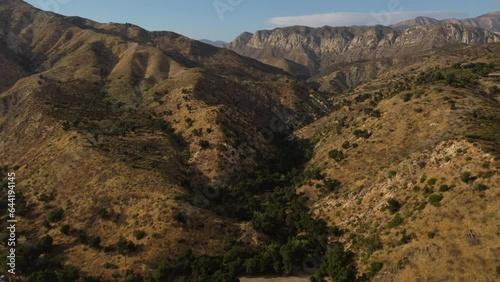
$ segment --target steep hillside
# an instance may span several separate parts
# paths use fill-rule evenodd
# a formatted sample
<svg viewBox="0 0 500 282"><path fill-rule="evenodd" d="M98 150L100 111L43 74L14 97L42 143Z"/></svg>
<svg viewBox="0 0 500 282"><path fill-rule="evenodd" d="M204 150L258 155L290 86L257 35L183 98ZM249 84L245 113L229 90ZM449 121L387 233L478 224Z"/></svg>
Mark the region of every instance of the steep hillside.
<svg viewBox="0 0 500 282"><path fill-rule="evenodd" d="M241 215L226 213L237 204L240 191L221 190L214 195L210 187L229 183L226 179L240 171L252 169L266 165L284 151L283 145L296 142L285 138L293 130L329 113L329 103L317 92L280 70L225 49L220 49L171 32L148 32L134 25L102 24L75 17L70 18L37 10L21 1L2 1L0 7L0 41L3 78L1 82L0 109L2 185L7 172L16 171L19 199L24 207L18 229L21 254L18 261L19 273L24 276L65 275L77 266L81 276L93 276L108 281L114 277L145 276L163 260L172 263L183 252L193 248L193 258L222 255L228 235L237 237L258 232L248 227L248 212L242 207ZM49 235L53 249L39 247ZM45 268L56 272L42 273Z"/></svg>
<svg viewBox="0 0 500 282"><path fill-rule="evenodd" d="M298 131L299 136L310 138L316 142L313 159L309 163L309 169L317 169L324 176L303 186L301 190L311 198L316 214L338 229L338 239L344 242L356 253L359 266L368 272L375 267L379 272L373 281L429 281L468 280L491 281L498 278L498 233L500 221L498 221L500 152L500 108L497 78L489 78L488 74L497 71L500 66L499 44L476 48L444 52L430 57L427 62L418 62L374 80L332 99L337 109L330 115Z"/></svg>

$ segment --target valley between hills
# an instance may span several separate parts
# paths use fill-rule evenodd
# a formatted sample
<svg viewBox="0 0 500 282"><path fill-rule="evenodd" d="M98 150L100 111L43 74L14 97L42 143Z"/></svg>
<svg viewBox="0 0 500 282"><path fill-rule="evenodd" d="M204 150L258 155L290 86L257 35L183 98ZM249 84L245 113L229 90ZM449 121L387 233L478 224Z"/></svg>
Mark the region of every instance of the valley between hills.
<svg viewBox="0 0 500 282"><path fill-rule="evenodd" d="M392 26L311 28L296 26L243 34L222 49L169 31L149 31L132 24L104 23L42 11L20 0L0 0L0 184L7 188L15 172L16 275L9 274L9 245L2 244L0 273L17 281L226 281L266 277L290 281L301 279L313 281L496 281L500 279L500 34L500 13L492 13L473 19L439 21L424 17ZM9 209L8 190L2 189L1 224L6 231ZM7 242L9 233L1 233L2 241Z"/></svg>

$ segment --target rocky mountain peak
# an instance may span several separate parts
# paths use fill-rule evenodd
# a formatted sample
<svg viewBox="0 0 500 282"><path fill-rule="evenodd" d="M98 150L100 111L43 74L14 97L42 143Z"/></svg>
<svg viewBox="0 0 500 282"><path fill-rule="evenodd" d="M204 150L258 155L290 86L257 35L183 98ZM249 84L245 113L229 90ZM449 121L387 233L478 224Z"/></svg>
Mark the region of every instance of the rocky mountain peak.
<svg viewBox="0 0 500 282"><path fill-rule="evenodd" d="M372 27L328 27L314 28L299 26L280 28L258 31L254 34L248 33L242 34L227 47L242 55L261 60L271 58L283 58L306 67L314 74L336 63L359 61L379 56L391 56L396 52L409 52L431 48L436 45L459 43L469 45L496 42L500 41L500 36L480 28L453 22L439 22L430 18L421 17L414 21L417 25L402 29L395 27L376 26ZM436 24L424 24L436 22Z"/></svg>

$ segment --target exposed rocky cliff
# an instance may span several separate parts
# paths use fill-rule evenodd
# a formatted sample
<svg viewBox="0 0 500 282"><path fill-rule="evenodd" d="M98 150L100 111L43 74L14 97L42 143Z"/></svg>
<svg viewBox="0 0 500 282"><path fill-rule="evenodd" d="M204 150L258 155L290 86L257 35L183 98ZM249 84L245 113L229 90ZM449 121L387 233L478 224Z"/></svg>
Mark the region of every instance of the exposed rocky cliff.
<svg viewBox="0 0 500 282"><path fill-rule="evenodd" d="M424 17L417 17L416 19L402 22L393 26L395 27L401 27L405 28L418 26L429 25L439 23L450 23L481 28L491 32L500 33L500 12L493 12L475 18L459 19L448 19L440 21L432 18Z"/></svg>
<svg viewBox="0 0 500 282"><path fill-rule="evenodd" d="M456 24L446 23L433 25L413 27L402 31L394 28L378 26L372 27L332 27L312 28L300 26L259 31L252 35L244 33L229 45L229 48L243 55L261 60L276 57L284 58L307 67L313 74L335 63L344 62L351 62L384 57L393 57L397 54L411 53L417 50L429 49L441 45L452 43L458 43L471 45L497 42L500 41L500 35L478 28Z"/></svg>
<svg viewBox="0 0 500 282"><path fill-rule="evenodd" d="M414 56L418 53L451 44L458 44L473 45L500 42L500 35L480 28L467 25L452 23L433 23L432 19L422 18L417 20L421 25L408 28L376 26L372 27L330 27L314 28L298 26L259 31L254 34L244 33L233 41L228 48L242 55L257 59L264 62L272 64L270 58L278 58L285 59L303 66L309 71L309 75L318 79L340 71L342 75L332 77L358 77L348 83L340 82L335 79L326 85L322 90L335 91L340 91L368 80L392 63L395 60L407 60ZM371 65L361 68L345 68L354 64L364 64L369 60ZM369 68L370 72L365 74L349 73ZM273 66L281 67L278 63ZM345 85L339 88L338 84Z"/></svg>

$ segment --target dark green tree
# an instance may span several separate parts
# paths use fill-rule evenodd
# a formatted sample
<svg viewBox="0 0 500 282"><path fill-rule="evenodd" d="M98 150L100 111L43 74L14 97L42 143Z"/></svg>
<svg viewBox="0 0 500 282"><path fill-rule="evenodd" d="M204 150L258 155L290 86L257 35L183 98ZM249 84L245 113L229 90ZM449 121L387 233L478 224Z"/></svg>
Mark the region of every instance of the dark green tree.
<svg viewBox="0 0 500 282"><path fill-rule="evenodd" d="M345 251L343 245L338 244L328 249L326 255L326 260L323 266L324 270L328 277L332 278L336 282L350 282L355 281L357 271L353 260L354 256L353 252Z"/></svg>

